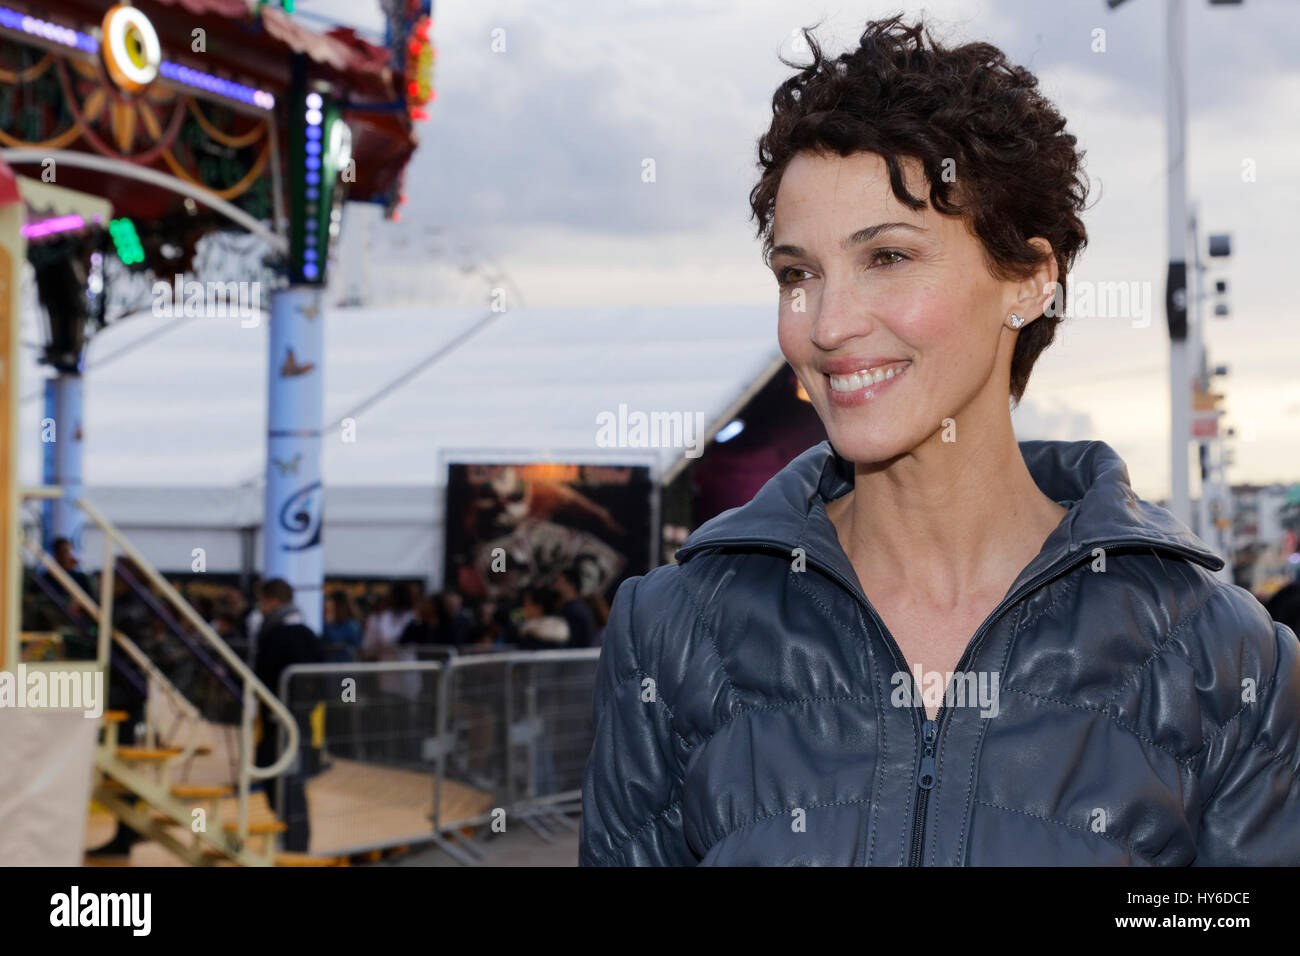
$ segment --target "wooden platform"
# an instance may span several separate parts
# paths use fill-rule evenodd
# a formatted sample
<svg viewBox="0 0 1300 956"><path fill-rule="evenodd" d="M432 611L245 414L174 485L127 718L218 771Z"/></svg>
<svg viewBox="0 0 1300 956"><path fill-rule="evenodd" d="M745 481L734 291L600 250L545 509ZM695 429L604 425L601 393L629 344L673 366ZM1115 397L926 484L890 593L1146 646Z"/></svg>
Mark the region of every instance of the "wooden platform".
<svg viewBox="0 0 1300 956"><path fill-rule="evenodd" d="M432 832L434 778L432 774L398 769L328 756L329 769L306 782L311 831L309 855L323 857L339 855L357 848L419 842L428 838ZM452 822L491 811L493 794L448 780L443 783L441 820ZM159 844L147 840L132 848L129 866L161 866L184 865ZM86 848L106 844L116 830L116 819L101 809L93 806L87 822ZM250 794L250 822L275 820L263 793ZM235 819L238 804L232 796L218 800L218 819L223 823ZM216 762L206 762L204 778L216 772Z"/></svg>
<svg viewBox="0 0 1300 956"><path fill-rule="evenodd" d="M432 773L404 770L326 755L327 770L306 782L311 834L308 855L323 857L339 855L357 848L414 843L429 839L432 833L434 779ZM172 784L193 788L232 785L238 745L238 727L203 722L195 741L205 750L173 767ZM441 820L451 822L485 814L495 805L492 793L446 780L443 785ZM132 847L129 866L162 866L185 865L161 845L149 840ZM86 848L105 844L116 830L116 820L103 811L92 812L87 825ZM171 726L177 715L163 695L150 696L150 721L157 726ZM263 794L253 794L250 821L273 820ZM228 797L219 800L218 819L224 823L234 817L235 800Z"/></svg>
<svg viewBox="0 0 1300 956"><path fill-rule="evenodd" d="M330 768L308 781L306 787L311 829L309 852L314 855L341 853L355 848L426 840L432 831L434 779L431 774L398 769L328 756ZM493 806L492 793L445 780L442 791L441 820L455 821L488 812Z"/></svg>

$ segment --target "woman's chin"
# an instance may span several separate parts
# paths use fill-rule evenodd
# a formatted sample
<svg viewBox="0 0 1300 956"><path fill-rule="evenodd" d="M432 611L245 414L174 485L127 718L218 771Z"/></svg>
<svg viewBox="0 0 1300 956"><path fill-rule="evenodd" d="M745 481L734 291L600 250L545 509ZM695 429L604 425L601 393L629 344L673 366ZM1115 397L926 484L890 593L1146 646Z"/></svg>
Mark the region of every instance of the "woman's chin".
<svg viewBox="0 0 1300 956"><path fill-rule="evenodd" d="M868 435L857 430L851 431L842 429L832 428L828 430L828 436L836 452L846 459L856 464L870 464L888 460L910 450L901 436L876 433Z"/></svg>

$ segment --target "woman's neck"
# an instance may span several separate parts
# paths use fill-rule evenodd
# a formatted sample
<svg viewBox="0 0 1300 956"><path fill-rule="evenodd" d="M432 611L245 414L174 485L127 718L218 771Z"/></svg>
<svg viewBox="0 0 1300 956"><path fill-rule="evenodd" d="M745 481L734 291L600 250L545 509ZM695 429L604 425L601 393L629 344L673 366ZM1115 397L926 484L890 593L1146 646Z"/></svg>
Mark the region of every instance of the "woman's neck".
<svg viewBox="0 0 1300 956"><path fill-rule="evenodd" d="M826 507L844 549L865 588L879 594L907 594L934 607L955 607L965 595L990 591L1000 597L1023 568L1038 554L1045 539L1058 524L1066 510L1042 493L1028 471L1008 421L1005 433L995 440L943 442L941 432L911 452L881 464L855 467L855 488Z"/></svg>

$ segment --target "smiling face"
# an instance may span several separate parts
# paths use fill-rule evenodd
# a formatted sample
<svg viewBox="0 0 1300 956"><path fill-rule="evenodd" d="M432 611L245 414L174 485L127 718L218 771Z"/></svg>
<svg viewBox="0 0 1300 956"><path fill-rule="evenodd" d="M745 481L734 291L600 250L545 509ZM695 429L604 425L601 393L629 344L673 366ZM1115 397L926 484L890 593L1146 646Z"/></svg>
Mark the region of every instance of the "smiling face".
<svg viewBox="0 0 1300 956"><path fill-rule="evenodd" d="M848 157L803 151L792 159L782 177L775 204L770 265L780 284L779 346L808 393L837 452L857 463L884 461L939 439L946 418L975 431L1002 415L1009 421L1010 367L1016 333L1004 325L1012 311L1026 315L1022 297L1028 285L991 276L980 243L960 218L941 214L928 205L914 212L893 195L885 162L878 154L859 152ZM905 161L906 185L914 196L928 196L928 185L918 164Z"/></svg>

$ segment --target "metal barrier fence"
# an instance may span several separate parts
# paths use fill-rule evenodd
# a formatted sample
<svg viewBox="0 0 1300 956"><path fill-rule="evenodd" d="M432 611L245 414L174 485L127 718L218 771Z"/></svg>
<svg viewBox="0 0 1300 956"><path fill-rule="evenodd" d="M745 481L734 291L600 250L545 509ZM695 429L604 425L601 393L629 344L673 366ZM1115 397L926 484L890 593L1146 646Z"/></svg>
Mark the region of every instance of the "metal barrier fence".
<svg viewBox="0 0 1300 956"><path fill-rule="evenodd" d="M415 659L421 661L445 661L457 656L460 652L455 645L433 644L415 644L409 646L415 651Z"/></svg>
<svg viewBox="0 0 1300 956"><path fill-rule="evenodd" d="M473 843L462 839L462 828L520 821L548 842L559 829L577 830L568 814L580 808L582 776L592 743L591 708L599 649L449 655L445 660L294 665L284 671L279 688L281 699L300 725L299 757L279 783L274 807L288 826L285 847L315 854L344 854L432 840L463 864L481 856Z"/></svg>

